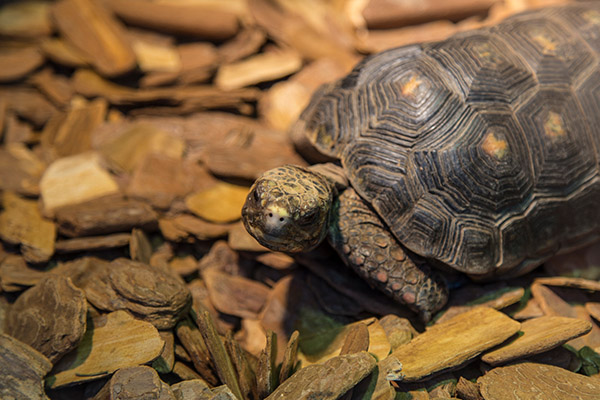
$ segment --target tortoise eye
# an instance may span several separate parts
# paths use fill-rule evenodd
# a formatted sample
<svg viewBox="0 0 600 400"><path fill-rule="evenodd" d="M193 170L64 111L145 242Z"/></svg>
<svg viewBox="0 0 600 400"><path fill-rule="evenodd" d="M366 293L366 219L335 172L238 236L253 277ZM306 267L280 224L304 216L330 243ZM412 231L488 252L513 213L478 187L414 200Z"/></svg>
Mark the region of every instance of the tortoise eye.
<svg viewBox="0 0 600 400"><path fill-rule="evenodd" d="M260 200L259 188L258 187L253 190L253 197L256 202L259 202Z"/></svg>

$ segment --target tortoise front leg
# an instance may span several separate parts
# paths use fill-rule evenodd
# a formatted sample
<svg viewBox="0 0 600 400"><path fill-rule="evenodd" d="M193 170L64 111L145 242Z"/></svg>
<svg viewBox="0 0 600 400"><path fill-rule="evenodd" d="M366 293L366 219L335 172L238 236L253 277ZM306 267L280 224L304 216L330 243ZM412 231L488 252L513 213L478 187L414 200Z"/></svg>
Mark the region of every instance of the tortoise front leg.
<svg viewBox="0 0 600 400"><path fill-rule="evenodd" d="M440 274L424 261L406 251L397 241L375 212L359 197L353 189L348 188L339 197L334 206L329 235L330 242L345 262L372 285L397 301L406 305L418 313L423 321L428 321L434 313L444 306L448 298L448 289Z"/></svg>

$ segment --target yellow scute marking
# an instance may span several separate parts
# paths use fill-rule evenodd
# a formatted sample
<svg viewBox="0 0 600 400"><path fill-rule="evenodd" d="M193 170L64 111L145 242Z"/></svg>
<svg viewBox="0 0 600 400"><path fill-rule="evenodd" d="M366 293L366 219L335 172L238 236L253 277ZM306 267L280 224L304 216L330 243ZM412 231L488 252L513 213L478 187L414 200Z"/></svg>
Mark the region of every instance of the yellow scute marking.
<svg viewBox="0 0 600 400"><path fill-rule="evenodd" d="M535 41L543 48L544 52L554 52L556 49L557 45L553 40L542 34L537 34L533 36L533 40Z"/></svg>
<svg viewBox="0 0 600 400"><path fill-rule="evenodd" d="M508 143L502 138L498 139L492 131L486 135L482 144L482 149L488 154L500 160L507 154L508 150Z"/></svg>
<svg viewBox="0 0 600 400"><path fill-rule="evenodd" d="M554 138L564 137L566 134L562 118L559 114L550 111L544 123L544 130L547 137Z"/></svg>
<svg viewBox="0 0 600 400"><path fill-rule="evenodd" d="M418 77L417 75L413 74L408 81L403 82L401 88L402 94L405 96L409 96L413 95L415 91L419 86L422 82L421 81Z"/></svg>

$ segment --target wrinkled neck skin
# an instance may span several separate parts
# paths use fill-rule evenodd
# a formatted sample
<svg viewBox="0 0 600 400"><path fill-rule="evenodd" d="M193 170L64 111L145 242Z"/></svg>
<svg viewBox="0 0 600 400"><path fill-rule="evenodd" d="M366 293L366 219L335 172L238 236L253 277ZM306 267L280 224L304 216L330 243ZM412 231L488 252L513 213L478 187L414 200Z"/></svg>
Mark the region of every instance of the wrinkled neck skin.
<svg viewBox="0 0 600 400"><path fill-rule="evenodd" d="M273 250L294 253L312 250L320 244L327 235L330 216L333 201L336 194L336 184L318 172L312 172L306 168L287 165L266 172L255 183L251 188L242 211L243 222L248 232L262 245Z"/></svg>

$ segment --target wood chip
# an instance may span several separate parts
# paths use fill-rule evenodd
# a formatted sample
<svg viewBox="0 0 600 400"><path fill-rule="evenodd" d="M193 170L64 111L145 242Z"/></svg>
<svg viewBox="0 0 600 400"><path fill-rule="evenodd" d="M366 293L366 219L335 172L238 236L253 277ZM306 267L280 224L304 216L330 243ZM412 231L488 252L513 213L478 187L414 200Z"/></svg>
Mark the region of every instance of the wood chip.
<svg viewBox="0 0 600 400"><path fill-rule="evenodd" d="M280 384L290 377L296 370L297 358L299 333L296 329L291 335L286 347L283 357L280 370L279 379Z"/></svg>
<svg viewBox="0 0 600 400"><path fill-rule="evenodd" d="M232 222L241 218L241 209L246 199L249 188L247 187L221 182L209 189L194 193L185 198L185 202L188 209L196 215L211 222L220 223Z"/></svg>
<svg viewBox="0 0 600 400"><path fill-rule="evenodd" d="M185 145L182 140L174 137L152 125L140 123L134 125L116 139L103 145L101 151L104 156L119 168L125 171L131 171L151 153L158 153L174 159L180 161L182 157Z"/></svg>
<svg viewBox="0 0 600 400"><path fill-rule="evenodd" d="M50 68L46 68L30 77L28 81L53 102L57 106L62 107L66 107L69 103L74 93L73 88L69 79L62 75L54 74Z"/></svg>
<svg viewBox="0 0 600 400"><path fill-rule="evenodd" d="M0 286L4 292L8 292L21 291L25 288L33 286L46 276L46 272L41 270L32 268L28 266L22 257L15 255L8 255L4 257L0 257Z"/></svg>
<svg viewBox="0 0 600 400"><path fill-rule="evenodd" d="M270 395L277 386L276 364L277 354L277 334L269 329L266 334L266 344L259 357L256 375L257 375L257 389L259 398L265 398Z"/></svg>
<svg viewBox="0 0 600 400"><path fill-rule="evenodd" d="M302 64L302 59L295 51L287 50L278 50L258 54L241 61L230 64L225 64L220 67L215 78L215 84L220 88L226 90L236 89L268 81L279 79L298 71Z"/></svg>
<svg viewBox="0 0 600 400"><path fill-rule="evenodd" d="M246 354L242 349L239 343L235 340L231 331L228 331L225 339L225 346L235 368L240 388L244 400L254 399L258 398L258 393L256 381L256 376L254 370L251 365Z"/></svg>
<svg viewBox="0 0 600 400"><path fill-rule="evenodd" d="M151 323L160 329L168 329L173 327L177 322L188 310L191 302L191 296L187 288L180 279L167 272L151 266L123 258L119 258L88 274L91 275L83 288L90 303L103 310L113 311L120 309L127 309L137 317Z"/></svg>
<svg viewBox="0 0 600 400"><path fill-rule="evenodd" d="M170 386L177 399L178 400L202 400L206 398L210 399L211 393L210 387L201 379L192 379L188 380L184 380L174 384Z"/></svg>
<svg viewBox="0 0 600 400"><path fill-rule="evenodd" d="M285 399L308 399L317 398L325 400L338 398L359 382L371 372L376 364L375 358L366 352L360 352L351 354L335 357L322 364L310 365L298 371L282 384L269 396L266 400Z"/></svg>
<svg viewBox="0 0 600 400"><path fill-rule="evenodd" d="M569 340L587 333L592 329L592 324L588 321L577 319L552 316L547 316L528 320L522 323L520 335L512 342L493 351L489 352L482 356L482 361L494 366L504 364L513 360L544 352L561 345Z"/></svg>
<svg viewBox="0 0 600 400"><path fill-rule="evenodd" d="M102 74L108 76L115 76L123 74L133 69L136 63L135 55L124 33L124 28L118 20L104 8L102 4L91 0L62 0L52 5L52 15L58 29L63 36L85 56L86 60Z"/></svg>
<svg viewBox="0 0 600 400"><path fill-rule="evenodd" d="M0 149L0 190L13 191L21 194L30 195L39 195L39 181L45 167L44 163L31 151L24 144L8 144L2 149Z"/></svg>
<svg viewBox="0 0 600 400"><path fill-rule="evenodd" d="M367 351L369 346L369 331L367 325L363 323L359 323L353 325L348 331L340 351L339 355L344 355L348 354L357 353L361 351Z"/></svg>
<svg viewBox="0 0 600 400"><path fill-rule="evenodd" d="M218 335L211 318L208 312L203 312L198 316L197 321L198 325L214 364L218 375L221 381L229 387L237 399L241 400L242 396L234 367L221 339Z"/></svg>
<svg viewBox="0 0 600 400"><path fill-rule="evenodd" d="M20 49L4 50L0 51L0 64L2 65L2 69L0 69L0 82L8 82L18 80L24 77L28 74L42 65L45 60L43 56L36 47L25 47Z"/></svg>
<svg viewBox="0 0 600 400"><path fill-rule="evenodd" d="M151 362L159 356L164 346L164 343L155 327L146 322L134 319L126 311L116 311L94 319L88 328L78 348L61 359L55 366L52 373L47 380L48 387L56 388L73 383L97 379L104 377L119 369Z"/></svg>
<svg viewBox="0 0 600 400"><path fill-rule="evenodd" d="M202 271L202 276L206 284L210 297L212 303L218 311L228 314L238 316L244 318L256 319L264 305L271 290L266 285L240 276L234 276L221 272L214 268L208 268Z"/></svg>
<svg viewBox="0 0 600 400"><path fill-rule="evenodd" d="M598 321L600 322L600 303L598 302L588 302L590 303L586 303L585 307L588 313Z"/></svg>
<svg viewBox="0 0 600 400"><path fill-rule="evenodd" d="M36 201L23 199L13 193L7 191L3 193L2 200L2 205L4 209L0 214L0 238L9 243L21 245L21 250L26 260L32 262L45 262L53 255L54 251L56 235L56 228L54 223L43 218L40 212Z"/></svg>
<svg viewBox="0 0 600 400"><path fill-rule="evenodd" d="M173 113L188 113L208 109L234 107L246 101L254 101L259 97L260 91L252 88L224 91L213 86L205 85L199 85L182 87L147 88L141 89L118 85L106 80L89 70L79 70L74 74L73 81L74 88L77 92L87 97L94 97L101 96L107 99L111 104L120 105L136 105L160 102L172 105L184 105L182 109L174 111ZM185 108L186 104L190 108Z"/></svg>
<svg viewBox="0 0 600 400"><path fill-rule="evenodd" d="M202 380L202 378L199 374L182 362L176 361L172 372L175 376L184 381L197 380Z"/></svg>
<svg viewBox="0 0 600 400"><path fill-rule="evenodd" d="M202 378L212 385L214 385L219 381L214 370L215 368L206 344L197 326L187 318L177 324L176 331L177 336L189 355L196 370Z"/></svg>
<svg viewBox="0 0 600 400"><path fill-rule="evenodd" d="M408 4L391 0L369 0L362 12L362 14L369 28L384 28L397 27L435 20L444 19L460 20L472 15L483 14L497 1L494 0L456 0L450 3L441 4L433 0L425 0L418 7L414 7Z"/></svg>
<svg viewBox="0 0 600 400"><path fill-rule="evenodd" d="M466 400L484 400L480 393L478 385L462 377L460 377L457 383L456 390L458 395L461 399Z"/></svg>
<svg viewBox="0 0 600 400"><path fill-rule="evenodd" d="M8 399L38 399L47 400L48 398L44 391L44 377L52 368L52 363L41 353L24 343L4 333L0 333L0 376L2 376L2 384L0 384L0 397Z"/></svg>
<svg viewBox="0 0 600 400"><path fill-rule="evenodd" d="M40 182L41 195L45 212L51 213L60 207L70 206L120 192L115 180L101 164L100 154L93 152L89 152L59 159L52 163L46 170Z"/></svg>
<svg viewBox="0 0 600 400"><path fill-rule="evenodd" d="M250 26L240 32L232 39L218 47L218 56L221 62L226 64L240 60L258 52L260 48L266 41L266 35L264 31L258 27L254 26Z"/></svg>
<svg viewBox="0 0 600 400"><path fill-rule="evenodd" d="M172 372L175 361L175 340L174 335L172 331L160 331L159 333L162 340L164 341L165 345L160 355L157 359L152 362L152 367L158 372L162 374L166 374Z"/></svg>
<svg viewBox="0 0 600 400"><path fill-rule="evenodd" d="M541 398L551 400L578 399L585 400L597 399L600 388L600 383L597 379L574 373L554 366L531 363L520 363L514 365L496 368L490 371L478 379L481 392L485 400L506 399Z"/></svg>
<svg viewBox="0 0 600 400"><path fill-rule="evenodd" d="M159 379L158 373L154 369L147 366L133 366L120 369L113 375L109 383L110 399L129 400L136 400L142 398L154 398L162 400L177 400L169 385Z"/></svg>
<svg viewBox="0 0 600 400"><path fill-rule="evenodd" d="M593 291L600 291L600 282L582 278L562 277L556 276L558 277L551 277L537 278L535 282L542 285L551 286L558 286L575 288Z"/></svg>
<svg viewBox="0 0 600 400"><path fill-rule="evenodd" d="M125 232L137 228L152 230L156 229L157 221L157 215L149 205L133 200L128 200L118 197L104 197L98 199L57 209L55 215L59 228L60 233L72 237L107 234L118 232Z"/></svg>
<svg viewBox="0 0 600 400"><path fill-rule="evenodd" d="M30 88L10 87L0 87L0 100L6 101L6 106L9 111L12 111L21 118L32 123L36 127L43 127L57 111L55 107L38 91Z"/></svg>
<svg viewBox="0 0 600 400"><path fill-rule="evenodd" d="M49 35L52 31L52 27L49 15L49 11L50 3L46 1L22 1L13 3L4 3L0 9L0 34L4 36L19 37L25 38L43 36Z"/></svg>
<svg viewBox="0 0 600 400"><path fill-rule="evenodd" d="M208 240L221 238L226 236L231 229L231 224L226 224L212 223L188 214L180 214L170 219L175 226L177 228L192 235L199 240Z"/></svg>
<svg viewBox="0 0 600 400"><path fill-rule="evenodd" d="M40 47L46 57L60 65L63 65L69 67L86 67L88 64L86 55L67 41L60 38L47 38L41 42Z"/></svg>
<svg viewBox="0 0 600 400"><path fill-rule="evenodd" d="M238 30L237 16L233 13L215 9L201 3L190 3L178 4L165 2L161 3L141 0L129 0L125 2L117 0L108 0L107 3L113 12L128 23L134 25L158 30L179 35L198 37L217 40L225 39L234 35Z"/></svg>
<svg viewBox="0 0 600 400"><path fill-rule="evenodd" d="M402 367L400 380L404 382L415 382L426 378L436 373L458 367L477 356L482 352L504 341L520 330L520 324L499 312L487 307L479 307L457 316L443 323L435 325L405 345L398 348L391 355L401 361Z"/></svg>
<svg viewBox="0 0 600 400"><path fill-rule="evenodd" d="M260 244L255 238L250 235L244 227L241 221L240 222L233 224L229 232L228 241L229 246L233 249L239 251L264 252L270 250Z"/></svg>
<svg viewBox="0 0 600 400"><path fill-rule="evenodd" d="M58 240L55 245L56 254L65 254L86 251L95 251L104 250L128 246L130 243L131 235L126 233L122 233L120 234L116 234L101 236L78 238L62 240Z"/></svg>
<svg viewBox="0 0 600 400"><path fill-rule="evenodd" d="M385 333L390 344L392 350L394 350L400 346L409 342L414 337L418 335L418 333L408 319L399 317L393 314L389 314L380 319L379 322Z"/></svg>
<svg viewBox="0 0 600 400"><path fill-rule="evenodd" d="M38 350L54 363L78 345L83 336L86 326L87 303L83 291L73 285L72 281L68 278L57 276L48 276L18 298L7 314L7 333Z"/></svg>
<svg viewBox="0 0 600 400"><path fill-rule="evenodd" d="M41 138L42 145L45 146L48 152L51 148L58 157L70 156L91 150L91 133L104 121L107 110L107 102L103 99L98 99L91 102L72 107L59 121L54 122L56 125L56 129L45 129Z"/></svg>

